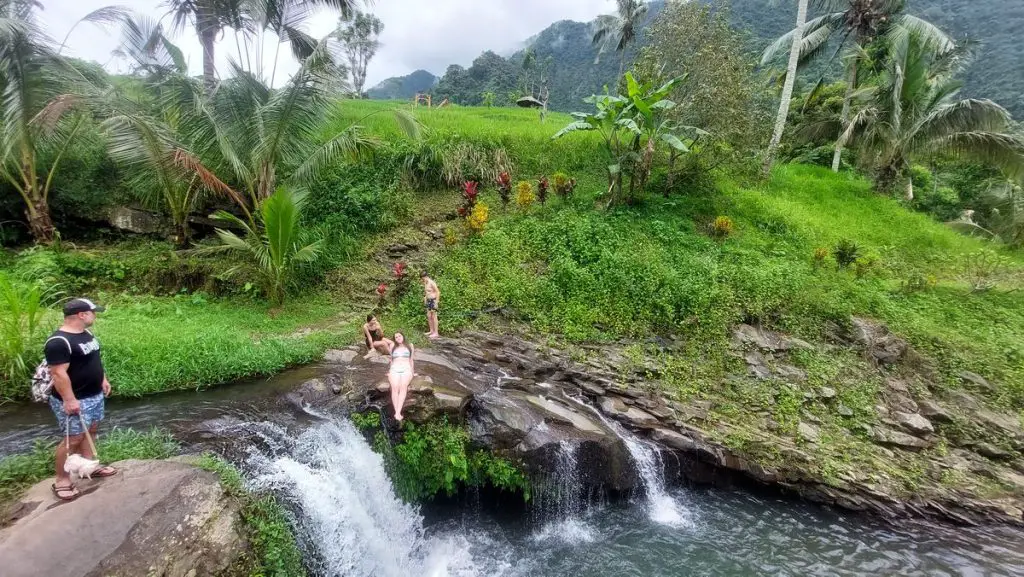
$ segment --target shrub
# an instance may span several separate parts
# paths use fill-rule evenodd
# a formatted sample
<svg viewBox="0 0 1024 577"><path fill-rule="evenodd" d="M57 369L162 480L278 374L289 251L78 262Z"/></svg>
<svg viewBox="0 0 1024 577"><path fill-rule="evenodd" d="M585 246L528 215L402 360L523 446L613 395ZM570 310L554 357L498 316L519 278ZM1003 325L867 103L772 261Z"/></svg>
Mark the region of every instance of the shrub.
<svg viewBox="0 0 1024 577"><path fill-rule="evenodd" d="M0 400L25 396L28 381L41 355L42 333L45 329L44 320L48 313L47 306L56 300L59 293L52 287L44 287L34 283L30 284L9 278L0 272Z"/></svg>
<svg viewBox="0 0 1024 577"><path fill-rule="evenodd" d="M853 264L854 271L857 278L864 278L874 270L880 261L880 257L875 252L865 252L856 258Z"/></svg>
<svg viewBox="0 0 1024 577"><path fill-rule="evenodd" d="M718 216L714 221L712 225L712 235L718 238L724 238L730 236L734 230L734 222L729 216Z"/></svg>
<svg viewBox="0 0 1024 577"><path fill-rule="evenodd" d="M502 206L507 208L507 206L511 200L512 187L511 178L508 172L503 172L498 175L497 183L499 194L501 200Z"/></svg>
<svg viewBox="0 0 1024 577"><path fill-rule="evenodd" d="M523 209L529 208L533 203L535 199L535 196L532 184L527 181L520 181L516 187L516 202L519 207Z"/></svg>
<svg viewBox="0 0 1024 577"><path fill-rule="evenodd" d="M446 226L443 232L444 236L444 242L447 247L451 247L458 243L458 234L455 229L455 228L451 226Z"/></svg>
<svg viewBox="0 0 1024 577"><path fill-rule="evenodd" d="M500 489L521 492L527 500L530 494L528 478L513 464L502 458L481 450L474 451L470 445L468 432L464 427L451 424L445 419L418 426L408 422L401 443L392 445L382 430L375 435L374 449L383 455L398 494L408 502L429 498L439 493L454 495L460 485L471 486L489 485Z"/></svg>
<svg viewBox="0 0 1024 577"><path fill-rule="evenodd" d="M814 250L813 255L813 261L815 269L821 268L824 264L826 259L830 256L830 252L828 248L824 247L819 247Z"/></svg>
<svg viewBox="0 0 1024 577"><path fill-rule="evenodd" d="M914 188L920 190L929 190L933 187L934 181L934 177L931 171L926 167L919 165L912 165L909 171L909 175L912 181Z"/></svg>
<svg viewBox="0 0 1024 577"><path fill-rule="evenodd" d="M472 212L467 218L467 223L471 231L476 234L482 234L488 220L488 206L483 202L476 204Z"/></svg>
<svg viewBox="0 0 1024 577"><path fill-rule="evenodd" d="M556 194L564 200L571 196L576 186L576 180L569 178L564 172L556 172L553 176L553 185Z"/></svg>
<svg viewBox="0 0 1024 577"><path fill-rule="evenodd" d="M542 176L538 182L537 191L537 198L541 205L545 205L548 196L550 185L548 178L546 176Z"/></svg>
<svg viewBox="0 0 1024 577"><path fill-rule="evenodd" d="M996 287L999 282L1007 279L1010 275L1010 260L990 249L986 249L964 255L962 263L960 276L971 288L975 292L984 292Z"/></svg>
<svg viewBox="0 0 1024 577"><path fill-rule="evenodd" d="M400 188L397 161L381 154L371 162L363 164L340 164L329 169L311 186L303 216L306 221L323 225L335 235L384 232L393 228L410 216L412 209L412 198L409 192Z"/></svg>
<svg viewBox="0 0 1024 577"><path fill-rule="evenodd" d="M848 239L841 239L834 248L833 255L838 267L843 270L854 264L854 263L860 255L860 247L854 242Z"/></svg>
<svg viewBox="0 0 1024 577"><path fill-rule="evenodd" d="M475 181L467 181L463 183L462 200L462 204L458 209L458 214L460 217L467 218L471 215L477 202L479 191L479 183Z"/></svg>
<svg viewBox="0 0 1024 577"><path fill-rule="evenodd" d="M902 289L904 292L911 293L923 292L932 288L936 285L936 278L931 275L926 275L919 273L912 273L902 284Z"/></svg>

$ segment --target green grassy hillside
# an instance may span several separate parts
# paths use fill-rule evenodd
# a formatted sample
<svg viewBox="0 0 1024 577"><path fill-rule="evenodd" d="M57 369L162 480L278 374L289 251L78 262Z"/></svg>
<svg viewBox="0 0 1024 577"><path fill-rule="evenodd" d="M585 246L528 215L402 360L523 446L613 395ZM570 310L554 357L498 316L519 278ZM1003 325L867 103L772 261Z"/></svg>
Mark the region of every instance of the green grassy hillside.
<svg viewBox="0 0 1024 577"><path fill-rule="evenodd" d="M943 376L951 386L962 369L981 374L999 384L998 403L1024 408L1024 293L1016 289L1024 257L1013 253L999 254L1005 268L992 274L1001 284L990 291L972 292L966 270L989 256L991 245L962 235L871 191L869 182L850 174L836 175L824 169L794 165L779 167L769 182L748 187L721 174L718 193L649 196L642 206L607 212L594 209L592 198L603 190L600 153L595 135L577 135L554 141L549 138L569 117L553 114L543 126L532 111L455 107L410 110L430 130L487 146L505 146L516 165L512 180L563 170L582 181L574 202L551 199L545 207L502 209L493 186L484 191L483 201L492 207L490 223L482 237L470 239L437 256L431 265L446 296L442 327L450 331L469 323L469 312L496 305L512 309L535 329L579 340L676 334L689 339L697 372L715 380L725 374L727 361L719 352L733 323L756 322L820 339L830 322L847 323L852 314L880 319L940 363ZM339 110L338 122L353 121L370 113L405 104L374 102L345 103ZM386 138L399 138L398 126L387 114L377 114L364 121L370 131ZM833 256L841 239L857 244L860 262L840 270ZM733 234L715 239L708 231L717 216L726 216L735 224ZM418 297L410 296L400 306L410 324L420 316ZM829 255L817 263L814 254L821 248Z"/></svg>

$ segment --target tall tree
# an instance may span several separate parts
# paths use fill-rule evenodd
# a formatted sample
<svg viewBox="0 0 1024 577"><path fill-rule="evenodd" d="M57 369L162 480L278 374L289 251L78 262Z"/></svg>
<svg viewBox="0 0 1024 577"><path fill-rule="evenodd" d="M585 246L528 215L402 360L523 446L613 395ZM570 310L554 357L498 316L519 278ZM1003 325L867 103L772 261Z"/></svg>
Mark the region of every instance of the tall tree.
<svg viewBox="0 0 1024 577"><path fill-rule="evenodd" d="M970 59L966 49L958 47L937 53L923 34L913 32L896 37L887 49L889 56L888 66L873 89L862 91L866 99L858 108L840 137L840 144L859 141L866 158L875 169L876 187L880 190L889 190L904 184L906 199L913 200L913 187L908 171L912 160L938 154L970 158L1000 168L1010 178L1020 178L1024 173L1024 139L1012 133L1011 118L1004 108L989 100L956 98L963 83L955 77L965 69Z"/></svg>
<svg viewBox="0 0 1024 577"><path fill-rule="evenodd" d="M81 128L84 118L78 109L83 99L72 90L67 90L74 73L73 67L51 48L54 44L43 32L36 21L34 11L40 5L32 0L0 0L0 176L16 190L24 202L30 232L36 241L49 242L55 237L48 199L53 180L65 151ZM40 166L40 153L46 148L53 150L52 161L49 166Z"/></svg>
<svg viewBox="0 0 1024 577"><path fill-rule="evenodd" d="M215 43L224 30L229 27L247 34L254 32L259 29L271 29L283 40L288 40L296 54L305 57L311 50L314 43L298 27L316 8L324 7L338 9L344 18L350 18L355 11L358 0L164 0L172 18L174 30L180 31L190 25L195 30L203 50L203 82L208 92L216 85ZM276 69L276 53L274 66Z"/></svg>
<svg viewBox="0 0 1024 577"><path fill-rule="evenodd" d="M384 27L383 23L373 14L357 12L351 20L341 19L336 34L339 39L343 44L349 63L353 87L357 96L362 97L368 65L376 53L380 45L379 37Z"/></svg>
<svg viewBox="0 0 1024 577"><path fill-rule="evenodd" d="M601 47L601 51L609 47L620 53L619 77L621 77L624 68L626 48L636 40L638 31L648 11L648 4L642 0L616 0L616 13L599 16L596 20L592 43Z"/></svg>
<svg viewBox="0 0 1024 577"><path fill-rule="evenodd" d="M827 13L807 22L801 42L799 62L801 66L821 55L830 42L839 38L836 53L842 53L842 59L846 67L847 83L840 120L841 126L845 128L849 115L852 96L863 76L863 68L868 58L868 46L883 35L894 36L916 32L924 42L940 51L946 51L953 47L953 40L942 31L928 22L905 13L905 0L816 0L816 7L827 11ZM765 50L762 56L762 66L771 61L786 47L792 46L795 30L782 35ZM833 171L838 172L844 146L836 144L832 166Z"/></svg>
<svg viewBox="0 0 1024 577"><path fill-rule="evenodd" d="M792 32L790 53L778 112L772 138L765 156L763 171L766 176L770 173L785 127L795 80L797 73L799 57L805 30L808 7L808 0L798 0L798 5L796 27Z"/></svg>

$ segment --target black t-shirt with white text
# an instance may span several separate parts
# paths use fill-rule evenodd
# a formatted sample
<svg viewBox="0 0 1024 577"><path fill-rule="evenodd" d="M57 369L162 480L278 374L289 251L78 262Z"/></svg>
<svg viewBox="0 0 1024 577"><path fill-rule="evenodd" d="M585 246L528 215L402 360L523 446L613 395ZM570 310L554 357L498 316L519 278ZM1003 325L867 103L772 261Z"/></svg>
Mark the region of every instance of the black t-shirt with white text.
<svg viewBox="0 0 1024 577"><path fill-rule="evenodd" d="M51 366L63 364L68 364L67 373L71 382L72 390L76 398L81 399L101 394L104 374L101 358L99 341L88 331L81 333L71 333L58 330L53 333L44 346L44 353L47 364ZM58 400L62 400L55 386L51 394Z"/></svg>

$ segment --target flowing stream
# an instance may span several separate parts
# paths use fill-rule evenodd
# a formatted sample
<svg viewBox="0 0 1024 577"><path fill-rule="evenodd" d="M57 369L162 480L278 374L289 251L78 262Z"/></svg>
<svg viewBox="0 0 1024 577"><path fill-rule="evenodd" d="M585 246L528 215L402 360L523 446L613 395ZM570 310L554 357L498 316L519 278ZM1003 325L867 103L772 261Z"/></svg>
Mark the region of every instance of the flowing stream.
<svg viewBox="0 0 1024 577"><path fill-rule="evenodd" d="M1024 533L1007 527L961 528L904 523L896 527L797 501L718 489L682 489L664 485L659 452L647 442L617 428L636 465L643 489L631 500L606 501L581 490L578 447L566 442L559 447L557 466L534 502L525 509L517 497L493 502L469 494L419 507L405 504L395 495L381 459L353 426L344 418L312 414L288 415L272 400L313 374L307 369L204 393L180 393L110 404L111 424L168 426L188 438L197 425L212 419L229 429L241 429L244 448L233 452L253 487L273 490L291 510L309 569L316 576L483 576L516 577L817 575L842 576L1024 576ZM36 439L56 436L51 414L40 406L0 410L0 456L24 450Z"/></svg>

